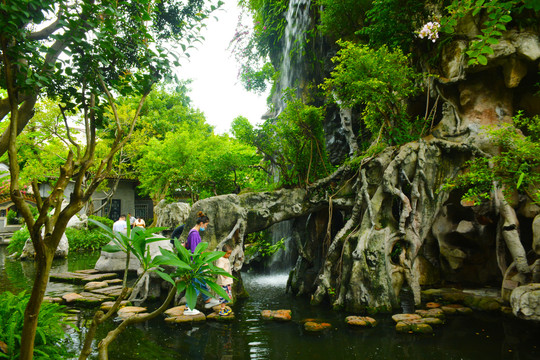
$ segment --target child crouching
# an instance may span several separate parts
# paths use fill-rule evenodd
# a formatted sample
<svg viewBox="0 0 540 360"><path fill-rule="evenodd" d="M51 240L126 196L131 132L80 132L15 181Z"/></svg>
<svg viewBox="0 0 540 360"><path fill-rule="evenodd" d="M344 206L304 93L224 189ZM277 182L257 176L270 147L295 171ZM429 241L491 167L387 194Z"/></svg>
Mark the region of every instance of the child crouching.
<svg viewBox="0 0 540 360"><path fill-rule="evenodd" d="M232 252L232 248L227 244L223 245L223 250L226 253L220 258L216 260L216 267L223 269L226 273L232 274L230 265L229 258ZM218 275L216 283L221 286L228 296L232 299L232 293L231 289L233 282L233 278L221 275ZM226 316L230 314L231 310L225 306L228 300L221 297L219 297L219 301L221 304L221 309L219 312L219 316Z"/></svg>

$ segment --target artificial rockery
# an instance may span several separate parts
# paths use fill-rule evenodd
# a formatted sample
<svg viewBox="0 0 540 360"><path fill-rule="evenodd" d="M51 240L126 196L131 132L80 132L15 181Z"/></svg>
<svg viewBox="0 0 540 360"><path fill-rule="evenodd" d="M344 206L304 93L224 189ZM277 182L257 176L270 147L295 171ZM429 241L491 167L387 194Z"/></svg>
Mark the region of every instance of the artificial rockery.
<svg viewBox="0 0 540 360"><path fill-rule="evenodd" d="M326 82L326 99L318 98L308 91L331 75L334 64L327 60L338 50L331 35L314 35L305 52L313 57L306 57L295 83L297 95L316 104L326 103L325 136L329 157L337 168L331 175L297 187L268 192L252 192L208 198L193 205L190 220L201 210L213 220L205 237L215 247L227 242L235 245L232 257L236 272L243 266L245 236L286 220L295 219L292 236L298 257L287 284L295 294L309 296L315 305L327 300L335 307L351 311L390 310L399 306L404 293L412 294L415 303L421 302L421 286L448 284L464 286L500 286L502 296L508 301L514 293L513 306L516 315L539 319L540 313L529 310L521 312L521 302L535 295L522 287L540 282L540 210L538 204L538 159L529 161L512 182L480 174L465 185L458 180L474 173L475 162L482 158L488 171L497 172L501 165L492 160L508 152L508 137L493 135L513 125L518 110L537 121L540 113L540 99L538 95L540 47L538 27L539 11L527 1L503 2L502 10L490 8L482 2L469 1L465 7L439 2L428 2L416 18L407 19L421 34L409 33L408 64L422 74L413 80L422 90L386 103L361 102L339 95L348 82ZM403 131L391 117L403 110L408 118L424 118L416 140L404 142L397 139ZM329 1L290 1L290 5L308 11L313 29ZM274 68L283 70L280 57L273 53ZM378 91L395 93L390 84L382 84ZM511 130L516 140L525 137L520 131ZM377 24L372 14L365 23ZM314 57L319 65L307 66ZM346 64L343 55L336 63ZM479 182L485 187L478 191ZM342 52L348 44L342 43Z"/></svg>

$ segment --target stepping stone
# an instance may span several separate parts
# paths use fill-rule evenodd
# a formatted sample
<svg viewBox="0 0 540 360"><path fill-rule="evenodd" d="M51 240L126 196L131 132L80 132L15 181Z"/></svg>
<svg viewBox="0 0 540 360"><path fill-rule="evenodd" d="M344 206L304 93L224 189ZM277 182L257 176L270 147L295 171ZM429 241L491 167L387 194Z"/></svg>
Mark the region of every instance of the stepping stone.
<svg viewBox="0 0 540 360"><path fill-rule="evenodd" d="M349 316L345 318L345 322L350 325L362 327L374 327L377 325L377 321L374 319L370 317L353 316Z"/></svg>
<svg viewBox="0 0 540 360"><path fill-rule="evenodd" d="M125 306L117 311L117 315L122 319L124 319L124 320L133 316L138 316L147 315L147 313L143 313L148 309L145 307L129 306Z"/></svg>
<svg viewBox="0 0 540 360"><path fill-rule="evenodd" d="M107 287L109 286L107 282L103 281L99 282L92 281L94 282L90 282L84 285L84 290L89 291L91 291Z"/></svg>
<svg viewBox="0 0 540 360"><path fill-rule="evenodd" d="M64 295L63 294L62 299L67 303L71 303L75 301L84 297L79 294L75 293L69 293Z"/></svg>
<svg viewBox="0 0 540 360"><path fill-rule="evenodd" d="M104 280L104 282L105 282L109 285L120 285L124 282L123 281L122 279L115 278L117 279L112 279Z"/></svg>
<svg viewBox="0 0 540 360"><path fill-rule="evenodd" d="M199 314L195 315L181 315L172 317L168 317L164 320L169 323L184 323L201 322L206 320L206 315L205 317L204 313L200 312Z"/></svg>
<svg viewBox="0 0 540 360"><path fill-rule="evenodd" d="M109 311L113 306L115 302L113 301L107 301L103 303L102 302L100 309L104 311ZM127 300L125 300L120 302L119 308L122 308L126 306L131 305L131 302Z"/></svg>
<svg viewBox="0 0 540 360"><path fill-rule="evenodd" d="M429 302L427 303L426 304L426 308L431 309L436 308L440 308L441 306L441 304L434 302Z"/></svg>
<svg viewBox="0 0 540 360"><path fill-rule="evenodd" d="M285 321L290 321L292 318L292 314L291 310L285 310L281 309L283 310L262 310L261 315L262 319L266 320Z"/></svg>
<svg viewBox="0 0 540 360"><path fill-rule="evenodd" d="M443 320L445 319L444 311L442 309L438 308L432 308L434 309L424 310L416 310L415 313L419 315L423 318L439 318Z"/></svg>
<svg viewBox="0 0 540 360"><path fill-rule="evenodd" d="M73 272L67 272L65 273L50 274L50 280L58 282L66 282L76 284L82 284L94 281L99 281L118 277L116 273L89 274Z"/></svg>
<svg viewBox="0 0 540 360"><path fill-rule="evenodd" d="M392 314L392 319L397 323L404 321L416 320L421 319L421 316L417 314L394 314L393 316Z"/></svg>
<svg viewBox="0 0 540 360"><path fill-rule="evenodd" d="M186 308L185 304L180 306L174 307L169 309L164 312L166 316L165 321L169 323L188 323L206 321L206 316L201 312L196 315L183 315L184 311Z"/></svg>
<svg viewBox="0 0 540 360"><path fill-rule="evenodd" d="M321 332L329 329L333 326L329 323L308 321L304 323L304 330L307 332Z"/></svg>
<svg viewBox="0 0 540 360"><path fill-rule="evenodd" d="M65 300L60 297L51 297L45 296L43 299L44 302L55 303L63 303L64 301Z"/></svg>
<svg viewBox="0 0 540 360"><path fill-rule="evenodd" d="M214 312L206 316L207 320L224 321L231 321L235 319L235 317L234 313L231 308L227 306L226 308L227 308L232 311L227 316L223 316L219 315L219 310L218 312ZM221 309L222 308L218 309L221 310Z"/></svg>
<svg viewBox="0 0 540 360"><path fill-rule="evenodd" d="M72 303L75 305L83 307L92 307L101 305L103 302L113 300L113 298L109 296L97 294L89 292L81 292L80 294L81 298L79 298L75 299Z"/></svg>
<svg viewBox="0 0 540 360"><path fill-rule="evenodd" d="M171 317L179 316L183 315L183 313L186 307L185 305L181 305L181 306L174 307L166 310L164 313L166 316Z"/></svg>
<svg viewBox="0 0 540 360"><path fill-rule="evenodd" d="M96 274L100 272L94 269L87 269L85 270L76 270L75 273L88 274Z"/></svg>
<svg viewBox="0 0 540 360"><path fill-rule="evenodd" d="M430 317L425 317L427 318L422 318L419 322L426 324L428 324L432 326L436 325L440 325L444 324L444 321L442 319L438 318Z"/></svg>
<svg viewBox="0 0 540 360"><path fill-rule="evenodd" d="M472 309L471 309L460 304L453 304L449 305L441 306L441 308L445 314L450 314L448 315L455 314L469 314L473 312Z"/></svg>
<svg viewBox="0 0 540 360"><path fill-rule="evenodd" d="M403 333L418 333L425 334L433 332L433 328L428 324L423 322L422 319L417 319L413 320L401 321L396 324L396 331Z"/></svg>
<svg viewBox="0 0 540 360"><path fill-rule="evenodd" d="M92 290L92 293L109 296L112 297L116 298L117 297L121 294L123 286L119 285L113 285L115 286L110 286L103 288Z"/></svg>

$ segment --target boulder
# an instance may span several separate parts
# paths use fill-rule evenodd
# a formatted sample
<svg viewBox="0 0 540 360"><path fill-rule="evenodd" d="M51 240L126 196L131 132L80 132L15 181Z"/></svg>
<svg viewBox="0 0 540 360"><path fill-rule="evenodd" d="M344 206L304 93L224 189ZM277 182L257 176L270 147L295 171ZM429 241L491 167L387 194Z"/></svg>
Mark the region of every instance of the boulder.
<svg viewBox="0 0 540 360"><path fill-rule="evenodd" d="M67 227L70 228L78 229L79 230L87 227L88 222L88 218L86 214L82 214L80 215L74 215L68 222Z"/></svg>
<svg viewBox="0 0 540 360"><path fill-rule="evenodd" d="M528 320L540 321L540 283L533 283L526 285L517 287L511 292L510 303L514 315L520 318Z"/></svg>
<svg viewBox="0 0 540 360"><path fill-rule="evenodd" d="M68 240L65 234L63 234L54 255L55 258L66 258L69 252L69 245ZM22 253L20 257L21 260L33 260L35 255L35 250L31 239L28 239L25 244Z"/></svg>
<svg viewBox="0 0 540 360"><path fill-rule="evenodd" d="M154 208L154 212L156 215L156 227L166 227L170 229L173 229L180 225L184 223L189 216L190 208L189 204L182 202L168 203L167 204L165 200L161 200Z"/></svg>

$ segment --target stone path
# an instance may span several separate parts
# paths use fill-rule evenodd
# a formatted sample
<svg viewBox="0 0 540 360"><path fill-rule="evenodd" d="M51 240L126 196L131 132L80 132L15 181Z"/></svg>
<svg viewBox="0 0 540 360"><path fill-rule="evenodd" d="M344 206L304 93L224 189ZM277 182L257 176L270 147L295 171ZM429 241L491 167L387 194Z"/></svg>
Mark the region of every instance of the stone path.
<svg viewBox="0 0 540 360"><path fill-rule="evenodd" d="M47 301L82 307L92 307L101 305L102 303L115 300L121 294L122 288L122 280L118 278L118 274L114 273L100 273L92 268L87 270L78 270L74 272L70 272L51 274L50 281L57 282L64 282L76 284L84 284L84 290L79 293L67 293L60 297L54 298L47 297L43 300Z"/></svg>

